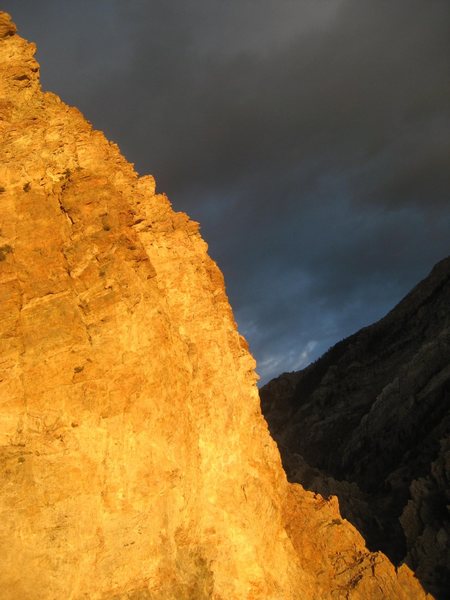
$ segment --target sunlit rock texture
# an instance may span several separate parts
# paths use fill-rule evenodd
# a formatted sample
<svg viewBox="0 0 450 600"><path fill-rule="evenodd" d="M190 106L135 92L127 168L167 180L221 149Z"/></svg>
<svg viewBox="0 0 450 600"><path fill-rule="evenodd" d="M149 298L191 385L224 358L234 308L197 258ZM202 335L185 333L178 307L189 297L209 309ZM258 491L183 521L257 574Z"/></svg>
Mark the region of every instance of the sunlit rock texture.
<svg viewBox="0 0 450 600"><path fill-rule="evenodd" d="M139 178L112 143L54 94L41 92L34 46L18 36L6 13L0 13L0 344L0 471L0 597L4 600L198 600L290 600L328 598L424 599L422 588L406 566L397 572L383 554L370 554L356 530L340 518L336 499L327 500L287 483L274 442L261 415L253 361L235 326L219 269L209 257L197 225L181 213L175 213L164 195L156 194L152 177Z"/></svg>
<svg viewBox="0 0 450 600"><path fill-rule="evenodd" d="M286 374L272 381L261 390L262 405L273 435L278 442L289 479L324 495L337 494L343 515L362 532L370 548L384 551L397 563L404 561L413 568L426 589L444 600L450 590L450 257L438 263L426 279L418 285L383 319L337 344L315 363L301 372Z"/></svg>

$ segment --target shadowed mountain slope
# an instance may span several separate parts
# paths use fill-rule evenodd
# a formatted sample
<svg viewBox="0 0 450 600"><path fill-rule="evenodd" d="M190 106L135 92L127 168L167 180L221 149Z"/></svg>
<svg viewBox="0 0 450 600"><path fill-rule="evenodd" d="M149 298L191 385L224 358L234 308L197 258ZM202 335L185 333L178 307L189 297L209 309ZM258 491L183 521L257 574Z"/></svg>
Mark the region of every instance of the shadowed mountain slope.
<svg viewBox="0 0 450 600"><path fill-rule="evenodd" d="M450 503L450 257L437 264L426 279L417 285L386 317L338 343L302 372L283 374L260 390L262 408L273 436L278 443L288 478L314 491L338 496L342 514L359 528L372 550L380 549L397 563L404 560L414 569L427 589L442 597L449 588L450 534L448 507Z"/></svg>

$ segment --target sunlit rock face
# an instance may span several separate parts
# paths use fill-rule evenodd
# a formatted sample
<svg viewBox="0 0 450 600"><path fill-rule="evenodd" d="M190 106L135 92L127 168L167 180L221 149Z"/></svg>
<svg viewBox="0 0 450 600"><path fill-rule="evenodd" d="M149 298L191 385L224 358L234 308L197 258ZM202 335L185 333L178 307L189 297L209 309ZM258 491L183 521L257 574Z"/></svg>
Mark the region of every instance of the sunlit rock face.
<svg viewBox="0 0 450 600"><path fill-rule="evenodd" d="M413 289L386 317L337 344L315 363L301 372L282 375L261 389L262 405L273 435L279 443L288 478L322 495L337 494L343 515L362 532L370 548L385 551L397 564L406 561L426 588L439 598L448 598L450 584L450 256L437 264L428 276Z"/></svg>
<svg viewBox="0 0 450 600"><path fill-rule="evenodd" d="M3 600L237 599L288 600L327 598L425 598L421 587L406 566L397 572L382 554L369 554L359 534L339 516L336 500L326 500L287 483L276 448L260 412L253 361L232 317L220 271L209 257L196 223L173 211L165 195L156 194L152 177L139 178L111 142L56 96L41 92L33 46L18 36L7 14L0 12L0 402L0 466L3 480L0 489L0 595Z"/></svg>

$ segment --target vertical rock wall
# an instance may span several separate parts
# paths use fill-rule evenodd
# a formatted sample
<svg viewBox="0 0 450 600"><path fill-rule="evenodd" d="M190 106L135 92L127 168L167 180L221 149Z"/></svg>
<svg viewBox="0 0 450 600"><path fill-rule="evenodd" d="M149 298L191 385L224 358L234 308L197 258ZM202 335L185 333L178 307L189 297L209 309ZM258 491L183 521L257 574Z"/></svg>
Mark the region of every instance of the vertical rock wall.
<svg viewBox="0 0 450 600"><path fill-rule="evenodd" d="M383 555L370 556L358 534L346 522L340 525L345 534L338 549L327 543L330 515L339 518L337 506L287 484L277 450L260 412L253 360L237 331L225 292L222 275L212 260L194 222L172 210L166 196L156 194L152 177L139 178L112 143L55 95L41 92L33 45L18 36L7 14L0 13L0 466L0 596L6 600L101 599L231 599L368 598L412 598L425 596L407 569L398 576ZM339 555L346 555L345 575L340 574Z"/></svg>

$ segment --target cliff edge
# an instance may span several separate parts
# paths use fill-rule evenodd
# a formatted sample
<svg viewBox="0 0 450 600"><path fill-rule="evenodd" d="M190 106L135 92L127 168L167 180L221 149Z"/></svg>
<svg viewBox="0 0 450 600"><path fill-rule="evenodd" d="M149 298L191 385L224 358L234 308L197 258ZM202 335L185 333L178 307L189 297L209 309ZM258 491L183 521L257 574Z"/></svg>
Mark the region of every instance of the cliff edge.
<svg viewBox="0 0 450 600"><path fill-rule="evenodd" d="M236 328L219 269L209 257L197 225L184 214L174 212L165 196L156 192L153 177L138 177L114 144L90 126L80 113L40 87L34 46L18 36L8 15L0 12L0 466L3 484L0 490L0 596L5 600L139 600L256 599L289 600L326 598L425 598L425 594L407 567L396 570L381 553L370 554L356 530L340 518L335 498L327 500L287 483L278 453L260 411L252 357Z"/></svg>

